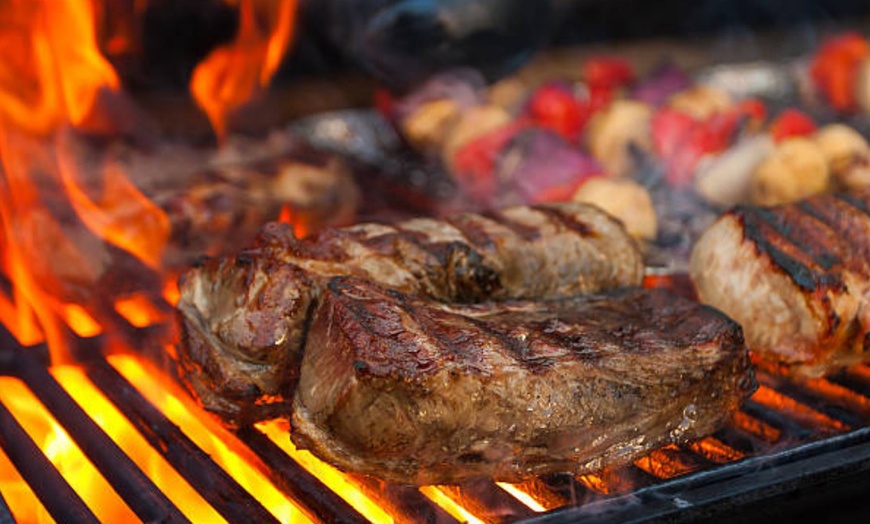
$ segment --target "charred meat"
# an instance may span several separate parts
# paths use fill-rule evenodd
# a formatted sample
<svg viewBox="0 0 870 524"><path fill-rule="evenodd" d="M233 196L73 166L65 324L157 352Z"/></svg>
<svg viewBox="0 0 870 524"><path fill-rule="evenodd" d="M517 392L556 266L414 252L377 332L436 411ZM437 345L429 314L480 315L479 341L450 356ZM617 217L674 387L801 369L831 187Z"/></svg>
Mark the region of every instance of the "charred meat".
<svg viewBox="0 0 870 524"><path fill-rule="evenodd" d="M445 219L418 218L393 225L363 224L346 228L327 230L311 238L295 239L290 228L276 223L265 227L258 245L231 257L208 260L181 277L179 305L184 340L178 352L183 378L207 409L220 413L226 421L240 424L287 413L296 383L303 346L313 312L318 308L325 283L332 277L349 274L409 295L445 303L472 303L496 300L564 297L639 284L642 278L642 257L635 243L619 222L594 206L574 203L510 208L486 214L467 214Z"/></svg>
<svg viewBox="0 0 870 524"><path fill-rule="evenodd" d="M544 301L491 303L467 306L448 306L386 290L365 280L338 276L327 284L309 332L292 413L292 437L296 443L346 470L412 484L450 483L477 476L508 480L559 471L587 473L605 466L623 464L659 446L703 436L714 431L756 387L740 327L718 311L664 291L633 288L602 295Z"/></svg>
<svg viewBox="0 0 870 524"><path fill-rule="evenodd" d="M742 324L749 348L766 359L791 366L795 373L817 376L850 364L865 360L870 356L870 191L816 196L800 202L773 207L739 207L722 216L700 239L693 250L690 271L701 300L723 311Z"/></svg>

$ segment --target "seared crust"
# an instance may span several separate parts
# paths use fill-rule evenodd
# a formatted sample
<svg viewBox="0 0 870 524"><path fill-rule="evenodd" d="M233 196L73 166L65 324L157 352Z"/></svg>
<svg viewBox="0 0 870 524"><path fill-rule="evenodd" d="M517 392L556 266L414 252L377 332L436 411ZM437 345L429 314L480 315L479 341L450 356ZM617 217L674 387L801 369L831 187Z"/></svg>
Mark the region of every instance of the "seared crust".
<svg viewBox="0 0 870 524"><path fill-rule="evenodd" d="M721 217L702 237L695 246L690 265L691 275L701 300L720 309L742 324L749 346L763 357L788 364L798 373L818 375L867 358L870 306L870 192L818 196L798 203L769 208L739 207Z"/></svg>
<svg viewBox="0 0 870 524"><path fill-rule="evenodd" d="M755 387L740 327L718 311L658 290L631 289L604 296L534 302L513 302L465 307L442 306L385 290L363 280L339 277L329 283L310 330L293 411L293 440L343 469L399 482L419 484L456 482L480 475L508 481L556 471L590 472L606 465L623 464L658 446L706 435L715 430Z"/></svg>
<svg viewBox="0 0 870 524"><path fill-rule="evenodd" d="M393 225L365 224L326 231L315 237L297 240L288 226L276 223L265 226L257 246L230 257L207 260L183 275L180 281L181 298L179 304L183 338L178 353L183 380L207 409L218 413L231 424L243 424L274 416L286 409L298 377L297 368L312 311L318 306L324 282L337 274L360 277L407 294L449 303L471 303L496 299L562 297L640 284L643 269L641 254L620 223L596 207L584 204L558 204L534 207L520 206L486 214L466 214L444 220L420 218Z"/></svg>

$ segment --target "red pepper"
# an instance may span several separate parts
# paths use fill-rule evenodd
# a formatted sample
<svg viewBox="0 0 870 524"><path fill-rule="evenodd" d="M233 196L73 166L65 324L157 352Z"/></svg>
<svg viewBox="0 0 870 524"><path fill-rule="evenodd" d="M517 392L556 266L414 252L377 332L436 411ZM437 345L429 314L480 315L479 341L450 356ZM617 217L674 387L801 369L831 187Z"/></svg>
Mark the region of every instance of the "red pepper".
<svg viewBox="0 0 870 524"><path fill-rule="evenodd" d="M374 106L382 116L388 119L392 119L395 100L392 94L387 90L383 88L377 88L374 93Z"/></svg>
<svg viewBox="0 0 870 524"><path fill-rule="evenodd" d="M592 88L604 88L608 90L612 90L631 82L635 77L634 71L632 65L625 59L618 57L601 56L592 58L586 61L583 66L582 72L582 76L585 82Z"/></svg>
<svg viewBox="0 0 870 524"><path fill-rule="evenodd" d="M808 115L796 109L790 108L785 110L776 117L770 125L770 133L774 140L778 142L790 137L803 136L813 133L817 128L815 123Z"/></svg>
<svg viewBox="0 0 870 524"><path fill-rule="evenodd" d="M855 93L856 87L856 76L862 60L870 55L870 43L858 33L849 32L825 41L812 58L810 66L810 78L829 104L836 110L842 112L853 112L857 110L857 106Z"/></svg>
<svg viewBox="0 0 870 524"><path fill-rule="evenodd" d="M692 169L697 158L693 151L688 145L693 141L698 123L692 116L672 108L664 107L653 116L651 126L654 147L665 166L666 180L673 185L683 185L691 179Z"/></svg>
<svg viewBox="0 0 870 524"><path fill-rule="evenodd" d="M655 149L664 163L667 181L673 186L684 186L692 181L697 163L706 155L724 151L731 143L743 116L740 108L714 114L702 122L685 113L671 108L663 108L657 112L652 121L652 130Z"/></svg>
<svg viewBox="0 0 870 524"><path fill-rule="evenodd" d="M767 117L767 107L762 101L754 98L748 98L737 103L736 110L739 115L748 119L749 120L748 125L753 128L759 127L763 124Z"/></svg>
<svg viewBox="0 0 870 524"><path fill-rule="evenodd" d="M579 138L583 127L588 119L590 111L573 95L569 86L561 83L551 82L540 87L534 91L529 100L526 112L533 122L557 133L570 142L576 142Z"/></svg>
<svg viewBox="0 0 870 524"><path fill-rule="evenodd" d="M514 136L530 125L526 120L519 120L507 124L472 140L461 146L456 152L453 159L454 171L457 181L467 194L480 201L487 201L497 194L498 182L496 178L496 164L499 154Z"/></svg>
<svg viewBox="0 0 870 524"><path fill-rule="evenodd" d="M719 152L727 148L733 141L734 136L740 123L742 115L736 110L731 110L711 115L708 119L700 123L696 129L694 135L694 144L703 154Z"/></svg>

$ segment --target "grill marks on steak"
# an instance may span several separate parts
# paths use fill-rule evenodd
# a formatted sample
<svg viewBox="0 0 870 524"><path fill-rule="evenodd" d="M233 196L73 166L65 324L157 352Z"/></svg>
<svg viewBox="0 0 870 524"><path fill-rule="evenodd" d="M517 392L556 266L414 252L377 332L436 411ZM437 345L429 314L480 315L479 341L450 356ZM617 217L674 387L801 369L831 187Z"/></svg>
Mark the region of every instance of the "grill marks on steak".
<svg viewBox="0 0 870 524"><path fill-rule="evenodd" d="M642 258L636 244L617 221L596 207L582 204L556 204L536 207L518 206L487 215L465 214L445 220L418 218L394 225L368 224L328 230L315 237L297 240L288 226L276 223L265 227L257 245L234 256L207 260L184 275L180 281L181 300L178 305L182 323L182 343L178 351L182 378L207 409L215 411L230 423L243 424L275 416L284 410L294 390L311 312L318 308L324 283L336 275L356 276L408 295L449 303L468 303L509 299L563 297L639 284L642 278Z"/></svg>
<svg viewBox="0 0 870 524"><path fill-rule="evenodd" d="M867 334L870 329L870 191L865 193L821 195L801 202L770 208L739 207L719 219L699 240L692 253L691 274L701 299L724 311L743 325L749 347L764 357L794 366L795 372L816 375L865 359L870 348Z"/></svg>
<svg viewBox="0 0 870 524"><path fill-rule="evenodd" d="M339 467L405 483L448 483L482 475L508 480L557 471L591 472L605 465L623 464L662 444L702 436L715 430L755 387L739 326L717 311L659 290L630 289L607 295L544 301L457 306L440 304L388 291L368 281L338 276L326 286L310 330L292 413L293 439Z"/></svg>

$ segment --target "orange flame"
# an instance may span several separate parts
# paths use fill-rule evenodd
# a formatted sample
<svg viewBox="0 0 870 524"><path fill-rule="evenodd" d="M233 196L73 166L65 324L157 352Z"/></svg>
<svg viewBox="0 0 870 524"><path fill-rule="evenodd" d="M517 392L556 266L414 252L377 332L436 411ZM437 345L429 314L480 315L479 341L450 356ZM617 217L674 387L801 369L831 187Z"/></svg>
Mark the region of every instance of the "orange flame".
<svg viewBox="0 0 870 524"><path fill-rule="evenodd" d="M54 376L94 421L103 429L114 442L123 447L124 451L155 483L162 492L193 522L221 522L222 518L159 453L155 451L135 428L96 387L87 377L82 369L74 366L58 366L51 369ZM95 505L106 506L107 502L102 499L98 493L94 493ZM65 449L59 453L68 453Z"/></svg>
<svg viewBox="0 0 870 524"><path fill-rule="evenodd" d="M215 50L195 68L190 85L192 95L208 117L218 137L222 139L226 136L228 116L255 96L259 90L269 84L281 61L292 36L296 9L296 0L280 0L276 2L249 0L237 0L239 4L239 29L234 41Z"/></svg>
<svg viewBox="0 0 870 524"><path fill-rule="evenodd" d="M291 225L295 237L300 239L309 235L310 233L309 221L305 217L302 212L297 210L290 204L285 204L281 209L279 216L276 221Z"/></svg>
<svg viewBox="0 0 870 524"><path fill-rule="evenodd" d="M111 97L120 97L120 79L99 50L95 20L95 3L91 0L8 0L0 3L0 49L4 58L0 63L0 247L0 265L11 284L9 294L0 298L0 319L25 346L46 340L56 362L65 356L66 326L83 337L99 333L101 320L93 315L101 308L89 306L80 298L100 280L110 263L104 244L110 244L134 256L153 269L158 269L171 227L165 213L144 196L119 166L96 161L86 166L77 149L83 147L73 131L116 129L125 114L102 111Z"/></svg>
<svg viewBox="0 0 870 524"><path fill-rule="evenodd" d="M5 28L0 34L0 49L4 58L0 63L0 120L13 123L19 128L38 133L49 132L68 122L79 127L89 115L97 97L102 90L119 90L120 82L112 67L99 52L96 37L93 6L89 1L7 0L0 4L0 23Z"/></svg>
<svg viewBox="0 0 870 524"><path fill-rule="evenodd" d="M66 432L25 385L19 380L9 377L0 377L0 388L4 393L4 403L24 428L32 440L39 445L47 457L61 473L75 491L102 522L117 522L136 521L136 516L123 501ZM26 500L10 501L14 515L22 522L45 522L50 521L40 505L25 507ZM5 472L0 472L0 479L8 479L12 483L14 478ZM7 494L7 488L14 488L14 484L8 487L5 482L0 485L0 490Z"/></svg>
<svg viewBox="0 0 870 524"><path fill-rule="evenodd" d="M200 409L194 406L188 396L181 391L168 376L148 363L136 357L124 355L115 355L110 358L110 363L150 401L186 434L196 445L205 451L226 471L263 504L266 509L282 522L307 523L312 521L296 503L281 493L255 465L251 464L237 439L223 428L204 419ZM194 522L211 522L211 520L194 520Z"/></svg>

